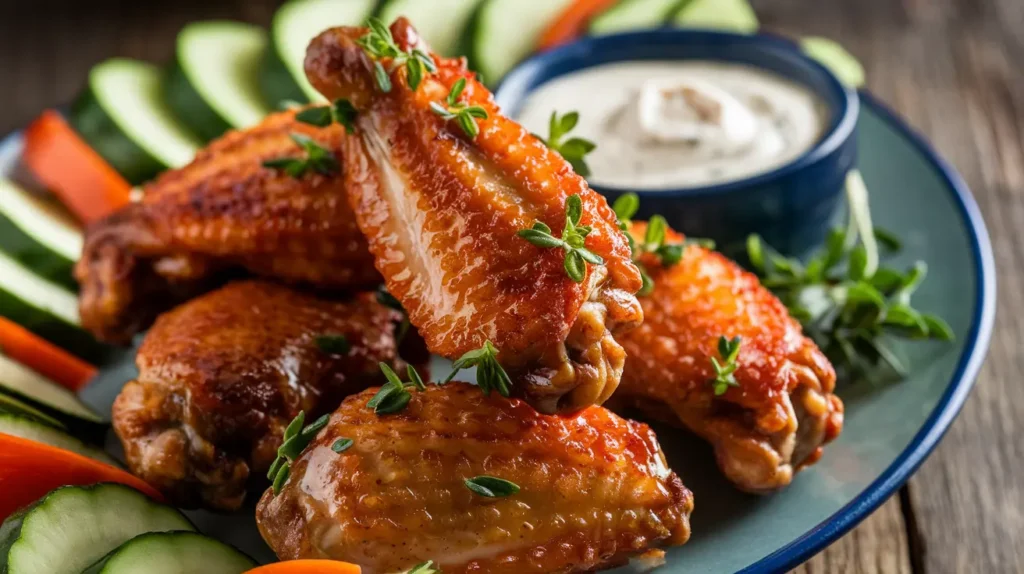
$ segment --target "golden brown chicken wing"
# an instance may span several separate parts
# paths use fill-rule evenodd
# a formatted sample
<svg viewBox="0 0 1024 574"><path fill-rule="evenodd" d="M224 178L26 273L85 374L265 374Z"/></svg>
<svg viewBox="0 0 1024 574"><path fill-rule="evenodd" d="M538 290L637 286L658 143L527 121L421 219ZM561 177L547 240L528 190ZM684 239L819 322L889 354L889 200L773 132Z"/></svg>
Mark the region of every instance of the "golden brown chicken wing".
<svg viewBox="0 0 1024 574"><path fill-rule="evenodd" d="M431 57L439 70L426 76L414 92L409 86L406 70L400 66L390 73L391 90L384 94L374 82L372 62L357 41L368 32L360 28L336 28L314 39L307 54L306 70L311 83L330 99L348 98L358 111L356 136L345 139L345 168L351 203L390 292L400 301L433 352L452 359L492 341L518 392L542 412L569 411L604 402L618 384L625 355L614 337L642 322L642 311L634 296L642 284L627 242L617 227L615 214L558 153L498 111L488 90L474 79L463 61ZM568 199L578 195L582 207L579 225L589 228L584 247L603 258L603 264L588 264L579 284L566 272L566 253L560 248L539 248L516 234L540 221L559 237L567 225ZM431 105L451 105L445 101L455 83L465 81L458 103L485 110L487 118L477 120L479 133L470 138L457 121L446 120ZM426 49L408 22L400 18L389 30L401 50Z"/></svg>
<svg viewBox="0 0 1024 574"><path fill-rule="evenodd" d="M641 259L656 284L651 295L641 298L645 315L645 324L620 339L628 354L621 386L613 399L617 405L635 406L652 417L689 428L713 444L720 467L731 481L745 491L766 492L789 484L795 472L820 458L823 446L839 434L843 420L843 403L833 393L836 373L821 351L802 333L800 325L790 317L785 306L752 275L718 253L694 245L687 247L680 263L666 269L651 255ZM739 386L727 386L724 394L716 396L712 382L716 376L711 359L723 360L717 349L720 336L742 338L734 377ZM630 229L639 242L643 236L645 225L640 222ZM670 242L682 242L682 236L669 231Z"/></svg>
<svg viewBox="0 0 1024 574"><path fill-rule="evenodd" d="M146 187L142 199L92 226L87 232L84 253L75 271L81 285L80 310L83 325L103 340L122 343L151 322L156 315L177 303L222 283L225 276L242 272L289 282L328 288L368 287L380 281L345 197L343 174L326 175L310 172L298 178L262 165L264 161L284 157L302 157L302 150L289 136L294 133L310 136L338 157L345 132L338 124L321 130L297 121L293 111L271 116L254 128L228 134L199 153L189 166L168 172Z"/></svg>
<svg viewBox="0 0 1024 574"><path fill-rule="evenodd" d="M421 562L432 559L447 574L475 572L518 574L586 572L619 564L653 546L683 544L688 538L692 496L667 465L653 432L644 424L625 420L600 407L590 407L570 416L542 415L520 400L485 395L466 383L453 383L413 393L407 407L396 414L380 416L366 406L375 389L347 398L319 434L292 465L290 474L279 495L268 489L257 507L257 521L264 538L282 559L329 558L360 564L364 574L402 572ZM465 481L483 475L513 482L520 490L506 497L490 498L471 491ZM339 453L331 448L341 438L353 440L350 447Z"/></svg>
<svg viewBox="0 0 1024 574"><path fill-rule="evenodd" d="M181 506L232 510L242 503L250 477L263 477L277 453L283 428L302 410L314 416L332 410L347 395L383 381L378 365L380 361L402 368L394 333L399 314L377 303L372 294L359 295L347 302L323 301L268 282L247 281L231 284L194 300L160 317L147 335L137 357L139 377L126 385L113 406L113 425L123 444L130 469ZM411 355L420 361L426 358L425 350Z"/></svg>

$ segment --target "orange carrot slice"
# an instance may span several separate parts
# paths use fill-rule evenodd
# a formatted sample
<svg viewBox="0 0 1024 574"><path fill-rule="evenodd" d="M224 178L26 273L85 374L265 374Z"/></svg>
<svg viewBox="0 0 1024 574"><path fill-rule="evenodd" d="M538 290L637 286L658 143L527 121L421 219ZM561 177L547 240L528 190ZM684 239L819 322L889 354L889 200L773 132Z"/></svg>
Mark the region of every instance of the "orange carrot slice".
<svg viewBox="0 0 1024 574"><path fill-rule="evenodd" d="M549 25L541 35L537 45L539 50L549 49L571 41L581 34L588 23L592 18L603 12L615 4L618 0L576 0L564 10L560 16Z"/></svg>
<svg viewBox="0 0 1024 574"><path fill-rule="evenodd" d="M244 574L361 574L361 568L356 565L344 562L325 560L293 560L265 565L248 571Z"/></svg>
<svg viewBox="0 0 1024 574"><path fill-rule="evenodd" d="M47 341L37 336L18 324L0 316L0 352L14 360L68 389L75 392L83 388L97 373L96 368Z"/></svg>

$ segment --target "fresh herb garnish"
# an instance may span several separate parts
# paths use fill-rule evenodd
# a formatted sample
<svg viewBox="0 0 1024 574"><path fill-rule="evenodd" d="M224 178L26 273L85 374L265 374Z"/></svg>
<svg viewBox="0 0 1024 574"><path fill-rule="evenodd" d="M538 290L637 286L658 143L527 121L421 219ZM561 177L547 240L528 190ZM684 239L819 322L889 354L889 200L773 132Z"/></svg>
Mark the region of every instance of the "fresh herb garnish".
<svg viewBox="0 0 1024 574"><path fill-rule="evenodd" d="M327 176L337 174L340 170L339 163L333 154L310 137L306 135L297 133L290 133L291 139L305 151L307 157L301 158L297 157L291 158L287 157L267 160L262 163L263 167L282 170L288 175L297 179L302 177L307 173L311 171Z"/></svg>
<svg viewBox="0 0 1024 574"><path fill-rule="evenodd" d="M332 444L331 449L336 453L341 453L345 451L351 447L354 443L353 439L349 438L339 438Z"/></svg>
<svg viewBox="0 0 1024 574"><path fill-rule="evenodd" d="M711 382L715 396L723 395L731 387L738 387L739 385L735 378L734 373L738 367L737 360L741 345L741 337L737 336L731 339L720 335L718 342L718 351L721 361L716 357L711 357L711 362L716 376Z"/></svg>
<svg viewBox="0 0 1024 574"><path fill-rule="evenodd" d="M466 78L459 78L452 87L443 104L439 102L431 102L429 107L438 115L446 121L455 120L465 134L470 138L475 138L480 132L475 118L484 119L489 118L486 110L480 106L469 106L457 100L466 86Z"/></svg>
<svg viewBox="0 0 1024 574"><path fill-rule="evenodd" d="M583 138L573 137L563 142L562 138L575 128L579 119L579 114L575 111L569 112L560 117L553 110L549 123L549 135L546 139L534 134L551 149L558 152L563 158L571 164L575 172L583 177L588 177L591 173L589 167L584 160L585 156L596 148L596 144Z"/></svg>
<svg viewBox="0 0 1024 574"><path fill-rule="evenodd" d="M267 478L272 481L272 487L275 495L279 493L283 485L287 480L290 473L290 466L315 437L318 432L328 424L330 415L324 415L311 424L303 428L305 421L305 414L303 410L287 426L283 436L283 442L277 451L277 455L268 472Z"/></svg>
<svg viewBox="0 0 1024 574"><path fill-rule="evenodd" d="M349 342L345 336L340 334L325 334L317 336L314 340L318 349L323 352L330 355L343 356L349 353L351 346Z"/></svg>
<svg viewBox="0 0 1024 574"><path fill-rule="evenodd" d="M467 352L453 363L453 370L445 380L445 384L451 381L458 372L466 368L477 367L477 384L487 396L493 390L505 397L510 397L511 380L506 372L497 359L498 351L490 341L486 341L481 348Z"/></svg>
<svg viewBox="0 0 1024 574"><path fill-rule="evenodd" d="M406 574L441 574L440 568L434 567L432 560L418 564L406 572Z"/></svg>
<svg viewBox="0 0 1024 574"><path fill-rule="evenodd" d="M464 481L467 488L478 495L490 498L508 497L519 492L520 488L518 485L507 480L491 476L481 475Z"/></svg>
<svg viewBox="0 0 1024 574"><path fill-rule="evenodd" d="M387 381L375 395L367 402L367 407L373 409L375 413L379 415L396 413L404 409L412 398L408 388L414 388L420 391L426 391L425 384L419 374L411 365L407 367L407 372L410 382L403 382L398 376L387 364L382 362L379 365Z"/></svg>
<svg viewBox="0 0 1024 574"><path fill-rule="evenodd" d="M747 239L747 256L763 282L787 307L792 315L802 323L805 331L839 369L854 377L865 377L883 363L902 378L908 370L890 345L895 338L951 340L954 334L948 324L938 316L918 311L911 306L911 296L926 276L927 266L920 260L905 272L880 264L879 245L894 249L899 247L898 239L872 226L866 188L860 175L855 171L848 176L846 188L850 214L848 225L831 232L823 248L804 264L796 259L782 256L755 235Z"/></svg>
<svg viewBox="0 0 1024 574"><path fill-rule="evenodd" d="M433 59L425 52L417 48L409 51L403 51L397 46L389 29L379 19L371 17L366 21L369 31L356 41L373 61L375 79L381 91L387 93L391 91L392 87L389 73L404 65L407 72L407 78L410 89L416 91L426 73L434 73L437 69ZM386 69L380 60L391 58L390 69Z"/></svg>
<svg viewBox="0 0 1024 574"><path fill-rule="evenodd" d="M295 115L297 121L318 127L326 127L336 122L345 127L346 132L350 134L354 133L354 122L357 114L356 110L348 99L338 99L331 105L310 107L299 112Z"/></svg>
<svg viewBox="0 0 1024 574"><path fill-rule="evenodd" d="M560 239L552 236L550 227L539 221L535 222L532 228L518 231L518 236L537 246L544 248L561 248L565 250L564 268L568 276L577 283L582 283L586 274L585 262L597 265L604 265L604 260L598 255L593 253L584 247L585 238L592 231L592 227L579 225L582 214L582 200L578 194L574 194L566 200L566 223Z"/></svg>

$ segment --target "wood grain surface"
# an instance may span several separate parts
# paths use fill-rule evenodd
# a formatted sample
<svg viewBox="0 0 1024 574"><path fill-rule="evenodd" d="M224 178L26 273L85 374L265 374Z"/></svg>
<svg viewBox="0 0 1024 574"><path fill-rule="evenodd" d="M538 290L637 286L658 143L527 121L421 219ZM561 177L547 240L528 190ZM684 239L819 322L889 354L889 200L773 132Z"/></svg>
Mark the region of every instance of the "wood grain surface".
<svg viewBox="0 0 1024 574"><path fill-rule="evenodd" d="M754 0L766 29L794 35L813 34L836 38L862 60L869 71L869 88L930 138L937 148L961 171L977 198L992 235L999 278L999 309L991 350L975 391L941 445L898 496L890 500L860 526L796 571L809 574L858 573L1024 573L1024 384L1020 380L1024 366L1024 235L1017 233L1024 225L1024 0ZM174 35L183 24L197 18L229 18L267 25L278 2L267 0L78 0L0 1L0 133L21 127L44 107L69 102L81 86L91 65L110 56L129 56L163 63L172 55Z"/></svg>

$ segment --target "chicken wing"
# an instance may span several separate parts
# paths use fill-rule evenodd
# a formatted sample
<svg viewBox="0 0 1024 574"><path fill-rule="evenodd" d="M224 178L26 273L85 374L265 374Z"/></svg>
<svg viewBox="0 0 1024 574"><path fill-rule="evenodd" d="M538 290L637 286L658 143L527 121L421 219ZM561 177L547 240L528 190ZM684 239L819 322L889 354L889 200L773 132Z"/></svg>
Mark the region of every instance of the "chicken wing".
<svg viewBox="0 0 1024 574"><path fill-rule="evenodd" d="M275 457L282 431L300 410L315 416L332 410L347 395L383 381L378 363L383 361L403 370L394 333L399 314L377 303L372 294L362 294L347 302L324 301L269 283L250 281L230 284L161 316L147 335L137 356L139 377L125 386L113 405L113 423L133 472L166 494L180 506L232 510L242 503L250 476L262 477ZM409 339L410 361L426 360L425 348L417 351L414 339ZM334 349L323 349L325 335L333 337Z"/></svg>
<svg viewBox="0 0 1024 574"><path fill-rule="evenodd" d="M157 314L190 297L223 283L226 276L242 273L326 288L366 287L381 282L345 197L343 175L306 174L300 178L261 165L268 159L302 156L290 133L308 135L338 156L345 132L338 124L321 130L297 121L293 111L274 115L252 129L230 133L200 152L189 166L168 172L146 187L143 198L88 229L83 255L75 271L81 285L80 310L83 325L103 340L122 343L150 324Z"/></svg>
<svg viewBox="0 0 1024 574"><path fill-rule="evenodd" d="M740 489L753 492L771 491L789 484L796 471L815 462L822 455L822 447L840 433L843 420L843 402L833 394L836 373L827 359L812 341L803 335L799 324L789 316L787 308L752 275L718 253L693 245L687 247L680 263L666 269L650 255L641 259L656 285L651 295L640 298L645 312L645 324L620 339L628 354L622 383L613 400L617 405L636 407L653 418L685 426L713 444L720 468ZM721 361L717 348L718 337L742 337L734 378L738 384L719 396L714 395L712 356ZM645 225L639 222L630 229L639 242L644 235ZM681 235L669 231L670 242L683 242Z"/></svg>
<svg viewBox="0 0 1024 574"><path fill-rule="evenodd" d="M644 424L625 420L600 407L590 407L570 416L542 415L520 400L484 395L470 384L453 383L413 393L407 407L395 415L379 416L366 406L375 389L347 398L320 433L292 465L289 477L278 495L269 488L257 506L257 521L263 537L282 559L319 558L343 560L361 565L364 574L398 573L426 560L434 560L446 574L477 572L517 574L586 572L616 565L655 545L680 545L688 540L692 495L667 465L653 432ZM484 474L517 484L519 491L505 498L489 498L470 491L464 481ZM353 440L351 447L338 454L331 447L340 437Z"/></svg>
<svg viewBox="0 0 1024 574"><path fill-rule="evenodd" d="M604 402L617 387L625 357L614 336L642 322L642 311L634 295L641 286L640 274L631 261L629 246L604 198L590 189L563 158L515 122L501 114L487 89L473 78L463 61L432 56L438 71L427 75L415 91L410 89L404 67L391 72L392 89L385 94L375 87L372 62L357 41L367 30L358 28L335 28L316 38L308 50L305 69L312 84L330 99L347 98L358 111L356 136L345 139L344 154L350 201L390 293L399 300L433 352L453 360L491 340L515 383L516 391L543 412L569 411ZM568 198L575 195L582 199L581 224L590 228L585 247L605 260L603 265L588 264L582 283L567 276L563 249L544 249L517 236L517 232L542 221L557 235L566 227ZM471 139L456 123L442 118L430 104L442 104L458 81L466 81L460 102L483 108L489 117L479 120L479 133ZM426 49L409 23L401 18L389 30L402 50Z"/></svg>

